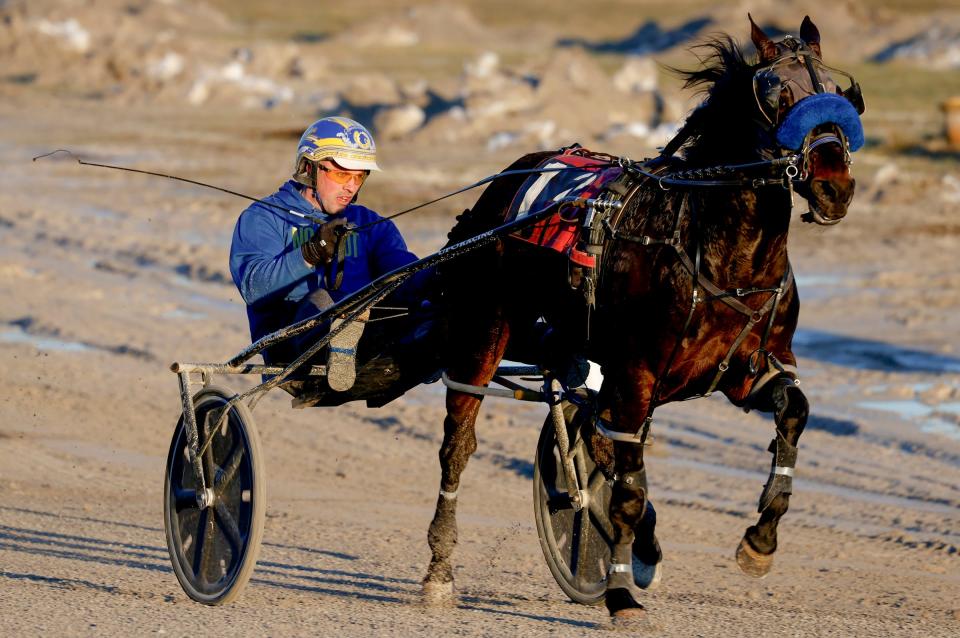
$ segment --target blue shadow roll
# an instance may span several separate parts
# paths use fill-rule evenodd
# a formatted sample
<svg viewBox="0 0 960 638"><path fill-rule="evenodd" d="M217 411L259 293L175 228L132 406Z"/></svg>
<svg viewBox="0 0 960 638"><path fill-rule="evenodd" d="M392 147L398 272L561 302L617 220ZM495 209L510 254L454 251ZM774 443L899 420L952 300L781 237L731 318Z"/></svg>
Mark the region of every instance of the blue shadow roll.
<svg viewBox="0 0 960 638"><path fill-rule="evenodd" d="M838 94L822 93L800 99L789 111L777 131L777 141L785 148L793 150L800 149L807 134L815 127L825 123L833 123L839 126L847 138L851 151L857 151L864 144L864 134L861 120L855 108L848 99Z"/></svg>

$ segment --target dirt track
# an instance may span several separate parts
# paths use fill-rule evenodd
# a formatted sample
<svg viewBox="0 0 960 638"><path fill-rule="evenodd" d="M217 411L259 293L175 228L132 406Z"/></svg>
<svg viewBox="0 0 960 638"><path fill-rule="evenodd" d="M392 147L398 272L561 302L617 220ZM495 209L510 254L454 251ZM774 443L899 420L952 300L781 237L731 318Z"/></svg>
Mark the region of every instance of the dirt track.
<svg viewBox="0 0 960 638"><path fill-rule="evenodd" d="M269 509L260 562L242 599L224 608L205 608L184 597L168 564L162 521L163 466L178 407L175 377L166 368L175 359L223 361L248 343L243 307L226 271L229 232L243 202L171 182L77 166L64 159L32 164L29 157L61 146L80 149L91 160L157 168L262 195L284 179L293 141L274 133L301 126L300 115L142 107L129 110L93 103L65 105L5 88L0 130L0 385L0 610L7 635L208 635L575 635L607 628L604 610L568 603L544 564L533 523L531 485L533 451L545 411L538 406L488 399L479 420L479 446L461 487L456 607L436 611L419 604L419 583L430 557L425 538L438 487L443 393L437 385L422 387L379 411L358 406L293 412L284 394L269 395L255 411L266 458ZM774 571L765 581L750 580L736 569L732 551L754 514L769 462L770 418L738 411L717 397L659 410L648 465L665 557L663 586L643 600L661 634L671 636L954 636L960 633L960 334L956 165L924 158L901 162L869 149L857 156L858 195L848 219L828 230L794 222L790 247L803 305L796 351L813 416L801 441L795 496L783 523ZM385 212L484 175L511 158L509 150L474 163L452 151L455 167L421 164L424 181L410 189L396 173L371 181L370 201ZM400 226L420 255L442 245L450 215L414 218ZM421 158L422 147L383 144L389 166Z"/></svg>

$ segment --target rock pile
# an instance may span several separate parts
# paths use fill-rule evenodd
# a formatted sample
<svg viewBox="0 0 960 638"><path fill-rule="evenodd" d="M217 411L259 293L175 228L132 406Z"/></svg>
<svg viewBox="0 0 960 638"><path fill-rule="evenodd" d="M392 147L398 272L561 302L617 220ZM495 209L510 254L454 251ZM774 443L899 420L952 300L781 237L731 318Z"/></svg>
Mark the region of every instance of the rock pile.
<svg viewBox="0 0 960 638"><path fill-rule="evenodd" d="M15 0L0 5L0 52L7 84L48 91L65 98L262 108L283 107L347 113L372 125L384 138L472 142L494 149L514 144L546 148L572 139L607 138L623 135L650 135L666 117L677 119L681 106L665 114L665 101L658 91L657 68L649 59L630 58L612 78L599 67L594 57L578 48L555 49L545 64L520 71L505 66L495 51L482 51L463 66L461 73L436 86L420 79L398 81L393 75L362 65L344 72L351 52L366 48L440 47L493 41L491 33L464 8L443 4L405 9L360 23L329 38L245 42L241 29L205 3L180 0Z"/></svg>
<svg viewBox="0 0 960 638"><path fill-rule="evenodd" d="M600 67L591 55L576 49L555 49L544 67L522 74L503 68L495 52L486 52L465 65L459 87L459 101L430 118L422 130L415 133L425 143L440 141L482 143L489 151L515 145L527 148L551 148L575 140L591 143L626 135L644 138L656 145L674 132L673 125L663 123L682 117L683 104L664 98L659 89L657 68L651 60L629 58L612 78Z"/></svg>
<svg viewBox="0 0 960 638"><path fill-rule="evenodd" d="M601 54L605 43L574 44L533 29L534 43L511 48L508 36L479 22L465 7L447 3L415 6L369 16L333 34L310 34L284 41L255 39L204 2L181 0L0 0L0 87L1 91L35 90L66 98L252 108L287 108L314 113L344 113L373 126L381 137L424 143L465 143L493 150L513 146L551 148L577 139L585 144L638 139L652 147L666 142L691 105L661 88L659 68L650 56ZM826 42L843 42L846 56L916 59L937 67L960 67L960 29L949 27L951 14L941 17L941 27L918 32L916 24L896 22L888 15L845 1L818 8L817 20ZM784 15L803 16L801 0L756 0L754 16L774 33ZM745 12L720 6L703 19L719 30L744 33ZM879 33L886 33L887 48L876 55ZM504 63L504 56L516 61L519 51L532 54L521 62ZM425 61L443 70L421 75ZM675 37L660 42L664 46L688 45Z"/></svg>
<svg viewBox="0 0 960 638"><path fill-rule="evenodd" d="M896 42L880 51L872 59L877 62L885 62L893 60L903 60L913 62L934 69L960 69L960 17L957 17L952 23L935 21L927 28L901 41Z"/></svg>

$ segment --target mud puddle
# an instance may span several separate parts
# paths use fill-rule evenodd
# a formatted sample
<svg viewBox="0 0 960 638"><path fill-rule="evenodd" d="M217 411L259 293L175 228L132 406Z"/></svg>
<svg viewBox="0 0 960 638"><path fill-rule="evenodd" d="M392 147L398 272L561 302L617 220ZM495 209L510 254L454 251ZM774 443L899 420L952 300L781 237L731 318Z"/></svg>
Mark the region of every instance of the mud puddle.
<svg viewBox="0 0 960 638"><path fill-rule="evenodd" d="M960 358L925 351L896 345L880 341L815 330L801 329L796 332L793 342L796 355L827 363L862 370L930 374L960 374Z"/></svg>

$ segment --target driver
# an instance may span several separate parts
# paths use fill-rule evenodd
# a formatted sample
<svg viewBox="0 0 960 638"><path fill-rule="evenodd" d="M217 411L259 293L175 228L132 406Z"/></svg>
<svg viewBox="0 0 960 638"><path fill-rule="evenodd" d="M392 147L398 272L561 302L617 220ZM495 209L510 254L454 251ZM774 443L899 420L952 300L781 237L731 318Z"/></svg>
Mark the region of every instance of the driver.
<svg viewBox="0 0 960 638"><path fill-rule="evenodd" d="M382 275L418 259L409 250L394 223L388 220L358 232L344 233L344 226L362 226L381 219L377 213L356 203L358 193L372 171L378 171L375 142L366 127L345 117L326 117L311 124L299 139L293 177L263 201L275 206L257 202L241 213L234 230L230 253L230 273L246 305L252 341L318 313ZM330 341L327 382L334 391L349 390L354 381L356 348L365 324L355 320ZM262 354L266 364L287 364L320 336L315 331L270 347ZM334 255L338 240L345 243L345 259L339 265ZM297 212L325 220L321 223L305 220Z"/></svg>

